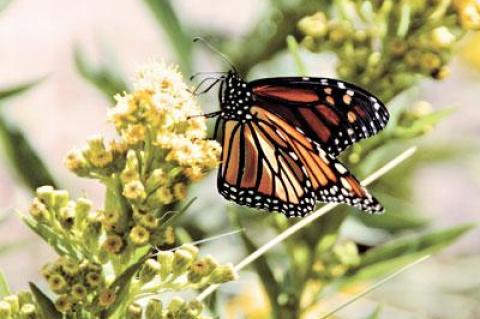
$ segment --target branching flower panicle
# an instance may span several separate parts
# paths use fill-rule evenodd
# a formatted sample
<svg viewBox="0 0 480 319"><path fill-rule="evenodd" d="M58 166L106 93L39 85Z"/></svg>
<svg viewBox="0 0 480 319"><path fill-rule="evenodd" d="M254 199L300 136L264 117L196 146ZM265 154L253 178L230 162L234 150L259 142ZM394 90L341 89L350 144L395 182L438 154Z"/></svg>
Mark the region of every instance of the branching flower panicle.
<svg viewBox="0 0 480 319"><path fill-rule="evenodd" d="M335 2L330 12L320 12L303 18L298 24L300 31L304 34L303 43L306 48L315 52L327 50L334 51L338 57L337 74L343 79L354 82L375 93L387 101L400 92L414 85L420 75L440 80L446 78L450 72L448 63L452 56L454 46L465 34L469 30L478 30L480 26L480 4L475 0L461 0L449 2L441 1L403 1L399 3L387 0L376 3L369 1L346 1Z"/></svg>
<svg viewBox="0 0 480 319"><path fill-rule="evenodd" d="M42 273L50 289L58 296L54 302L56 311L63 314L79 314L85 310L96 316L103 311L118 311L122 317L141 318L144 313L147 318L203 318L201 305L195 301L187 302L176 298L164 309L160 300L152 299L145 305L138 303L139 299L158 297L163 292L197 288L234 280L237 275L230 265L219 265L212 257L199 257L197 247L185 245L174 251L157 250L175 244L175 232L171 218L176 215L175 205L187 197L187 185L203 178L206 172L218 166L220 147L216 142L207 140L205 118L190 116L202 114L176 67L154 62L140 68L134 80L134 92L116 96L117 103L109 111L108 118L114 125L120 138L107 144L102 136L91 137L84 148L72 151L65 160L66 167L78 175L99 180L106 186L105 206L101 209L94 209L92 202L83 197L73 201L68 192L48 186L38 188L28 216L23 217L25 222L56 249L61 257L43 268ZM0 313L19 312L4 301L0 301ZM128 286L126 294L120 296L118 280L123 276L129 276L120 283ZM35 312L34 305L26 310Z"/></svg>

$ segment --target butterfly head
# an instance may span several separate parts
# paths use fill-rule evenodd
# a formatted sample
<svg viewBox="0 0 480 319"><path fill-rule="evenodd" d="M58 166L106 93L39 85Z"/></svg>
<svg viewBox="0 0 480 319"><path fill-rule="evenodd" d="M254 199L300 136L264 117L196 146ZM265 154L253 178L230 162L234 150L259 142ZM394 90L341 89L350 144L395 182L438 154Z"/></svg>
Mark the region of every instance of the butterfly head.
<svg viewBox="0 0 480 319"><path fill-rule="evenodd" d="M253 102L252 91L248 83L244 80L241 77L236 71L229 71L221 83L219 95L221 110L221 115L224 119L244 121L252 119L252 115L250 113L250 108Z"/></svg>

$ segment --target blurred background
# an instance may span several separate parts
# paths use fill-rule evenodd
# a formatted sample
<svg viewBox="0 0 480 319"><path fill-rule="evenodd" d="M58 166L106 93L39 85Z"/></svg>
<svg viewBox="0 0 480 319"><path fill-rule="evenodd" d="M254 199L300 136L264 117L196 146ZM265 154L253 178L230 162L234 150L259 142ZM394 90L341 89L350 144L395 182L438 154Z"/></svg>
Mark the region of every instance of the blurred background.
<svg viewBox="0 0 480 319"><path fill-rule="evenodd" d="M181 55L182 37L175 38L176 19L167 9L159 13L156 1L125 0L121 1L2 0L0 6L0 91L7 92L11 88L21 88L21 94L9 94L0 101L2 148L0 155L0 267L15 290L26 288L28 281L40 280L39 268L49 259L53 258L54 252L23 225L15 215L16 210L27 211L32 195L32 181L55 181L57 186L69 189L75 196L85 192L100 207L103 196L101 187L94 182L77 178L63 166L64 157L73 147L82 145L87 137L96 134L113 134L112 126L106 122L106 112L112 101L107 96L127 84L137 65L154 58L180 63L187 76L196 71L214 71L226 68L212 53L197 48L190 61ZM419 145L423 160L412 166L407 205L418 212L415 222L428 221L424 229L442 229L468 222L478 222L480 214L480 155L479 151L480 125L480 35L471 32L460 39L449 62L450 76L442 81L425 78L398 101L393 99L392 106L419 100L428 102L434 110L453 106L454 112L435 126L434 131L410 141L408 145ZM340 313L338 318L363 318L380 302L384 305L383 318L480 318L480 278L480 230L474 229L439 254L395 279ZM306 6L304 1L261 1L175 0L172 7L189 41L196 35L211 35L235 61L249 61L240 67L252 78L263 76L295 75L297 68L295 58L287 48L285 37L295 30L296 21L284 20L289 26L289 31L273 27L266 18L292 11L297 6L303 6L298 18L316 13L316 4ZM213 189L216 177L212 176L200 185L192 188L190 194L199 198L190 214L197 224L196 231L211 235L225 231L229 224L227 216L225 202ZM231 318L262 318L267 303L257 296L264 296L254 274L245 273L239 282L230 286L227 308ZM317 54L301 48L298 55L311 76L336 76L333 54ZM216 254L220 260L236 261L242 257L242 241L233 239L213 243L204 249ZM259 35L280 32L278 48L263 57L252 44L252 30L255 26ZM352 238L364 238L363 233L370 225L353 222L344 224L344 231ZM200 99L205 111L218 108L214 93ZM40 171L30 149L23 144L28 142L44 164L46 171ZM398 233L373 228L382 233L373 241L392 237ZM399 179L401 175L392 175L391 179ZM408 235L413 229L403 229Z"/></svg>

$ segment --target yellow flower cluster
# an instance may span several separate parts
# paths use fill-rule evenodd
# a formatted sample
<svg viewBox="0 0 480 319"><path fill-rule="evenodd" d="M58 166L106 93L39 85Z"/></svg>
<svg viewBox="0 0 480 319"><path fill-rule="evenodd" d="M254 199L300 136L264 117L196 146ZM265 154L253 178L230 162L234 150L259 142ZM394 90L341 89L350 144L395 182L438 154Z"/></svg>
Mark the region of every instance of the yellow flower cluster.
<svg viewBox="0 0 480 319"><path fill-rule="evenodd" d="M42 270L42 274L47 281L52 291L59 295L55 303L57 310L63 313L67 313L75 307L79 305L85 306L89 306L96 302L96 298L105 287L105 283L101 265L85 260L79 262L67 257L61 257L53 263L45 265Z"/></svg>
<svg viewBox="0 0 480 319"><path fill-rule="evenodd" d="M339 77L358 84L385 100L391 99L398 93L415 84L419 74L441 80L449 75L448 63L452 56L455 46L466 31L480 28L480 4L479 0L431 1L404 1L394 5L392 1L381 1L372 6L371 1L358 1L346 0L334 5L332 11L345 13L345 8L349 8L348 14L332 14L321 12L302 18L297 26L304 35L302 43L308 50L315 51L331 50L340 58L336 69Z"/></svg>
<svg viewBox="0 0 480 319"><path fill-rule="evenodd" d="M205 119L197 115L203 114L188 89L176 67L166 65L162 62L153 62L144 66L140 67L134 80L134 92L116 96L117 104L109 110L108 118L114 125L121 138L106 145L101 137L91 138L84 150L75 150L68 155L65 162L67 167L78 175L99 178L120 175L123 185L123 196L136 205L147 203L152 206L167 205L186 198L186 183L200 180L208 170L217 167L221 148L217 142L205 139L207 134Z"/></svg>
<svg viewBox="0 0 480 319"><path fill-rule="evenodd" d="M40 315L32 296L30 292L21 292L14 295L7 295L0 299L0 318L12 319L21 318L33 319L40 318Z"/></svg>
<svg viewBox="0 0 480 319"><path fill-rule="evenodd" d="M109 119L113 123L127 145L132 146L151 142L154 148L158 148L163 152L156 161L165 161L182 169L184 174L194 180L205 171L217 167L220 150L219 144L213 141L205 140L206 134L206 126L204 118L197 116L203 113L194 100L176 67L168 66L160 62L155 62L140 68L134 80L134 93L115 96L118 104L109 111Z"/></svg>
<svg viewBox="0 0 480 319"><path fill-rule="evenodd" d="M454 0L454 6L458 12L459 20L460 25L464 28L468 30L478 30L480 27L480 1L476 0Z"/></svg>
<svg viewBox="0 0 480 319"><path fill-rule="evenodd" d="M216 167L219 161L220 147L217 142L206 139L206 123L201 111L176 67L154 61L139 68L133 80L134 91L115 96L117 103L108 111L108 119L115 127L121 139L106 144L102 137L95 137L89 140L85 149L72 151L66 158L66 166L78 175L99 179L107 185L107 202L118 203L126 200L129 206L115 205L100 213L100 218L107 235L101 246L105 252L119 254L131 244L135 246L167 244L173 244L173 228L160 225L160 218L173 204L186 198L188 183L201 180L207 171Z"/></svg>

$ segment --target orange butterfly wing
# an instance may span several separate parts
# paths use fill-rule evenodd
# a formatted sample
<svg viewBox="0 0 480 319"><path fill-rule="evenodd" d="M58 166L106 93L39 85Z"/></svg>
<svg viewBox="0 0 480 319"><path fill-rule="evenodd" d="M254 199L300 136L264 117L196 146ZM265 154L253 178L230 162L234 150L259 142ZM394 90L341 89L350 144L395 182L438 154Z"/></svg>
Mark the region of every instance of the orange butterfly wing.
<svg viewBox="0 0 480 319"><path fill-rule="evenodd" d="M368 192L344 166L333 157L317 147L314 142L278 116L262 108L255 106L250 110L255 119L245 123L230 120L223 122L223 141L222 162L218 177L218 187L221 194L228 199L233 200L239 204L271 211L279 211L290 217L297 216L304 216L313 210L317 201L346 203L370 213L379 213L383 211L383 207Z"/></svg>

